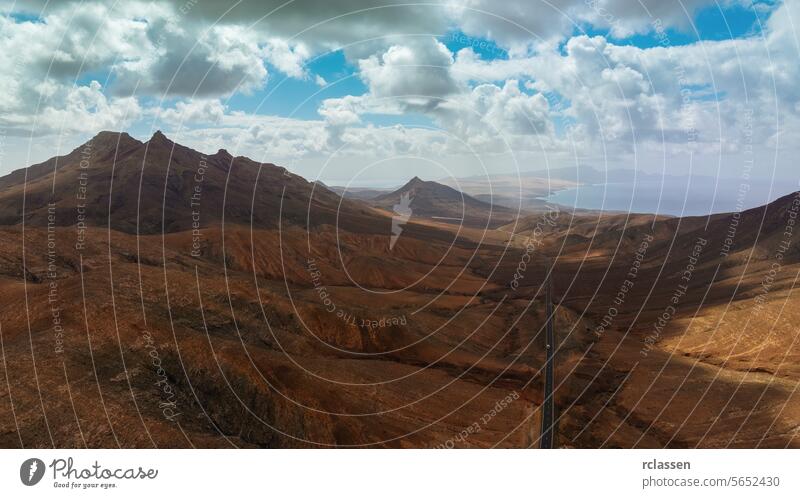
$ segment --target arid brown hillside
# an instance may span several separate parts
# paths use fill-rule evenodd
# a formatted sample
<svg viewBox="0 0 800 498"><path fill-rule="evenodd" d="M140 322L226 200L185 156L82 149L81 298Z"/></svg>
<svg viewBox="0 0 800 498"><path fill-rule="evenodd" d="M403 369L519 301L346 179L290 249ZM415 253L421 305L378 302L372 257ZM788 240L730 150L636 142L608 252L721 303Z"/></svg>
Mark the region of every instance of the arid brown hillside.
<svg viewBox="0 0 800 498"><path fill-rule="evenodd" d="M444 228L410 221L392 248L390 216L339 197L280 168L221 153L206 157L157 135L143 144L125 135L101 133L90 147L85 227L74 225L83 148L29 169L6 177L2 200L8 208L0 234L0 282L5 300L0 325L6 361L0 389L0 446L178 446L434 446L443 444L512 393L516 401L464 445L475 446L523 446L535 442L534 420L515 426L532 414L542 393L536 388L540 349L534 331L524 331L510 322L510 313L542 313L537 305L514 304L497 313L495 304L480 297L482 292L501 289L482 275L503 256L503 247L483 247ZM202 160L206 169L202 189L202 221L198 229L188 226L193 177ZM48 214L55 212L57 223L48 225Z"/></svg>
<svg viewBox="0 0 800 498"><path fill-rule="evenodd" d="M701 217L664 219L646 215L574 216L562 212L555 223L546 225L541 250L555 260L556 293L562 307L578 311L590 328L570 327L564 334L585 338L585 354L565 383L570 403L563 411L562 435L569 435L569 445L588 447L759 447L796 446L800 406L796 388L800 375L795 366L800 359L794 286L800 267L796 222L800 206L800 192L744 212ZM537 222L535 216L520 223L521 231L511 241L523 247ZM529 296L536 295L541 276L529 276Z"/></svg>

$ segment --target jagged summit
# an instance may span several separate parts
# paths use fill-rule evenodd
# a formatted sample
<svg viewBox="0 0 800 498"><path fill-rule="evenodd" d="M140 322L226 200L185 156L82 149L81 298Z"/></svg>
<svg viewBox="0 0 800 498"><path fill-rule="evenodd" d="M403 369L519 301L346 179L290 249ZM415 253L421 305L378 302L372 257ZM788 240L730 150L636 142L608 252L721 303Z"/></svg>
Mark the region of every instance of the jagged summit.
<svg viewBox="0 0 800 498"><path fill-rule="evenodd" d="M142 143L125 132L105 131L101 131L94 136L94 137L74 150L79 151L84 150L88 145L95 149L116 148L126 148L141 145Z"/></svg>
<svg viewBox="0 0 800 498"><path fill-rule="evenodd" d="M99 132L94 136L92 140L98 140L96 141L113 139L126 140L132 140L141 143L126 132L121 132L106 130Z"/></svg>
<svg viewBox="0 0 800 498"><path fill-rule="evenodd" d="M164 144L171 145L175 143L166 136L161 130L157 130L152 136L148 142L150 144Z"/></svg>

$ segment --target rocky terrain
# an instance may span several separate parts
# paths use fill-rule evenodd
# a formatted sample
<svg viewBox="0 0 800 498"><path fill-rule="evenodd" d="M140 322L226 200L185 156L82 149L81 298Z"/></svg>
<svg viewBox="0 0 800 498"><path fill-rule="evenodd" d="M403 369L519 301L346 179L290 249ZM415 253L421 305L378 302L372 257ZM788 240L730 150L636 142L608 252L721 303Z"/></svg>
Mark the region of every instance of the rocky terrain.
<svg viewBox="0 0 800 498"><path fill-rule="evenodd" d="M565 447L794 447L800 419L796 300L793 289L800 265L795 225L800 199L796 194L743 213L691 218L576 213L552 207L532 215L492 205L433 182L411 181L404 189L369 201L346 198L278 167L219 151L209 156L174 143L159 132L144 144L125 134L104 132L73 152L0 178L0 284L4 303L0 317L0 445L4 447L536 447L544 360L544 278L552 271L556 304L558 444ZM412 188L418 203L392 246L392 207Z"/></svg>

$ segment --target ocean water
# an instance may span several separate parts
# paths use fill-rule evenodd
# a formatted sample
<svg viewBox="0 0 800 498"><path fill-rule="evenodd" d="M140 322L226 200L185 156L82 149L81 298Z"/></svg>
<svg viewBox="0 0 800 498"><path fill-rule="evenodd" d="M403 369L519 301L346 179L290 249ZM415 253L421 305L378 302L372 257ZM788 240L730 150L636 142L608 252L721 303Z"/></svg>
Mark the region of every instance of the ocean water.
<svg viewBox="0 0 800 498"><path fill-rule="evenodd" d="M638 213L652 213L679 216L705 215L715 213L732 212L738 209L746 209L763 205L798 189L796 185L777 182L773 183L722 179L706 177L670 177L660 181L647 180L634 183L611 183L591 185L582 185L576 188L555 192L546 198L549 202L575 208Z"/></svg>

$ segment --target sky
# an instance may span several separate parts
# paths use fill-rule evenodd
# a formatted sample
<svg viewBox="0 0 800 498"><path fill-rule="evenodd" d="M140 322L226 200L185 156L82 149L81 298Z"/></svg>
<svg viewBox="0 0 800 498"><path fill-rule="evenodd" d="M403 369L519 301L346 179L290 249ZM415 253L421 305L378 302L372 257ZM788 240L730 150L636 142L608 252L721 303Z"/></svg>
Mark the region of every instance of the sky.
<svg viewBox="0 0 800 498"><path fill-rule="evenodd" d="M565 167L621 168L670 175L697 174L798 185L800 120L800 2L732 0L433 0L415 3L378 0L213 2L209 0L73 2L67 1L0 1L0 150L0 175L70 151L102 130L125 131L145 141L158 129L177 142L211 154L223 147L231 153L285 166L299 174L331 184L392 186L416 175L426 179L534 171Z"/></svg>

